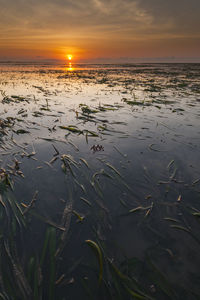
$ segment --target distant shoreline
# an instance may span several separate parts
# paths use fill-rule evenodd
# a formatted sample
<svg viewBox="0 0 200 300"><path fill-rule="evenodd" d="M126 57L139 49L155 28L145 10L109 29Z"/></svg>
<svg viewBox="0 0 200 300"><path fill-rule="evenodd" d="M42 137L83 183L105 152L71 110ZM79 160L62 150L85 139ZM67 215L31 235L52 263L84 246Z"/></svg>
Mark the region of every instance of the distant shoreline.
<svg viewBox="0 0 200 300"><path fill-rule="evenodd" d="M170 65L183 64L181 65L188 64L192 64L197 65L195 64L200 64L200 61L194 62L178 62L172 61L168 62L164 61L154 62L147 62L143 61L145 62L81 62L71 63L74 65L117 65L126 66L145 65L159 65L163 64L166 65ZM61 61L32 61L34 60L26 61L13 61L7 60L9 61L0 61L0 64L5 65L5 64L14 65L38 65L44 64L45 65L67 65L68 63L69 62Z"/></svg>

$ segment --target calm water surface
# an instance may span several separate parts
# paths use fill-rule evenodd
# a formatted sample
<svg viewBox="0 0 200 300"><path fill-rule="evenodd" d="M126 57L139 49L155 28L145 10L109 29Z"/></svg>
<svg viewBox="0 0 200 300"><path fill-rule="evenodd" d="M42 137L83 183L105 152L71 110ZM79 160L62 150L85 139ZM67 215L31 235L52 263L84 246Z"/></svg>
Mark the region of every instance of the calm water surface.
<svg viewBox="0 0 200 300"><path fill-rule="evenodd" d="M14 188L8 194L17 204L18 209L23 211L28 208L28 212L23 215L28 227L16 235L16 245L20 262L25 276L31 259L37 262L43 253L46 229L55 229L55 249L49 263L48 250L45 254L44 265L40 266L41 279L40 296L35 295L35 299L135 299L129 290L139 291L141 299L199 299L200 237L199 233L200 197L200 64L96 65L80 65L16 64L0 64L0 109L1 131L0 152L1 166L9 175ZM98 253L86 240L91 240L99 246L103 259L103 278L100 286L98 280L101 268ZM55 259L53 278L55 289L48 290L52 260ZM28 283L33 292L35 286L30 274ZM129 279L135 279L140 287L130 286ZM30 204L36 191L38 191L34 205ZM22 299L19 295L10 299Z"/></svg>

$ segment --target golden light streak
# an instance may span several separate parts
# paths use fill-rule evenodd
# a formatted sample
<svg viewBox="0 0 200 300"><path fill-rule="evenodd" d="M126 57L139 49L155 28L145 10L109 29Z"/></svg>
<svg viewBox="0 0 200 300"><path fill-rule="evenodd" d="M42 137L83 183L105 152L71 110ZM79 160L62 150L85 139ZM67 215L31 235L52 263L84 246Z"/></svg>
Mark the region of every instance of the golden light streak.
<svg viewBox="0 0 200 300"><path fill-rule="evenodd" d="M69 63L69 64L66 68L65 70L71 72L75 70L75 69L72 65L72 63Z"/></svg>

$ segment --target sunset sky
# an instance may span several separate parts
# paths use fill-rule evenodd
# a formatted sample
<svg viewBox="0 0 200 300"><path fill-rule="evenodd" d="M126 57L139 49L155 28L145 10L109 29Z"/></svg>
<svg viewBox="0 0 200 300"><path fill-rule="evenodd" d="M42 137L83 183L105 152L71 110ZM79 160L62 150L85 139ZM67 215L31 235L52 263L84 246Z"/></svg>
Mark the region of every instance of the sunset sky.
<svg viewBox="0 0 200 300"><path fill-rule="evenodd" d="M72 54L75 61L106 60L117 61L146 58L155 60L166 59L200 61L200 0L0 0L0 60L43 59L66 59L68 54Z"/></svg>

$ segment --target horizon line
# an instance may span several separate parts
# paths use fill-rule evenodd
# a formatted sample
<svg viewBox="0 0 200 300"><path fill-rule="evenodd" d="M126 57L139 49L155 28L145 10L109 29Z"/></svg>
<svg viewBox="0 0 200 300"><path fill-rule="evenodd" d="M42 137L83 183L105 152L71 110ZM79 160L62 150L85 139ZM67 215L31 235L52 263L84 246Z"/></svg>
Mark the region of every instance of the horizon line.
<svg viewBox="0 0 200 300"><path fill-rule="evenodd" d="M144 57L140 58L126 57L113 58L105 57L96 57L98 58L86 59L75 59L70 63L75 64L128 64L147 63L200 63L200 57ZM68 60L63 59L43 58L13 58L3 57L5 58L0 58L0 62L1 64L6 63L66 63L64 64L69 63Z"/></svg>

